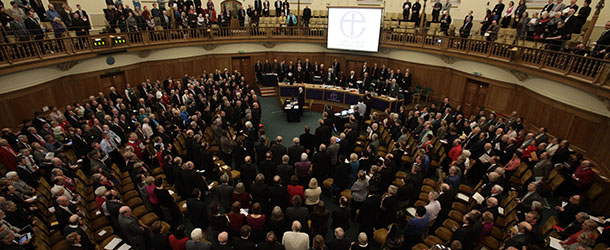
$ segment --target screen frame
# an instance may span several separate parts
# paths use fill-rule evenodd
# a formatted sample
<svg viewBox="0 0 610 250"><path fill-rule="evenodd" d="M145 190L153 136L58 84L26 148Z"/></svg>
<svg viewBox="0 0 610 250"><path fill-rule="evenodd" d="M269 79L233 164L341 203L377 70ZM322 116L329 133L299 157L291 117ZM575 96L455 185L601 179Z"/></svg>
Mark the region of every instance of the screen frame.
<svg viewBox="0 0 610 250"><path fill-rule="evenodd" d="M336 48L330 48L329 45L328 40L329 42L329 36L328 27L327 25L326 40L326 49L330 50L347 51L353 52L374 53L379 53L381 43L380 38L381 40L381 31L383 22L384 12L384 8L380 6L326 6L328 15L327 19L331 18L330 17L330 10L331 8L342 9L380 9L381 13L380 14L380 20L379 33L377 41L378 45L377 46L377 51L359 50L348 49Z"/></svg>

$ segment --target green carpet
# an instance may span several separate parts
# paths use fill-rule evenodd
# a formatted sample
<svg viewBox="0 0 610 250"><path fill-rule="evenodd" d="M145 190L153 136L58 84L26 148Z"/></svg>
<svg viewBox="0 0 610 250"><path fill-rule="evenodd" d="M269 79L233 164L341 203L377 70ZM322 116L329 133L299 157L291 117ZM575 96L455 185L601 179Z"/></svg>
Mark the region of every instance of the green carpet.
<svg viewBox="0 0 610 250"><path fill-rule="evenodd" d="M287 147L292 146L292 138L297 137L303 133L304 133L304 125L310 125L312 134L318 126L317 120L321 117L321 113L305 111L300 122L295 122L287 123L286 114L284 113L278 97L266 97L259 99L262 109L262 122L265 128L266 134L270 139L275 140L275 136L281 136L285 139L283 144Z"/></svg>

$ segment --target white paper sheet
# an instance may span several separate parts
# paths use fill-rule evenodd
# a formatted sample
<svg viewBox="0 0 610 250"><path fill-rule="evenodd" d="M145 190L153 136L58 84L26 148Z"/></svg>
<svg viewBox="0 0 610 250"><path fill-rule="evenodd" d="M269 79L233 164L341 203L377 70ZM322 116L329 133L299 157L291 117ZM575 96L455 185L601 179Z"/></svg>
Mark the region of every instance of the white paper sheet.
<svg viewBox="0 0 610 250"><path fill-rule="evenodd" d="M482 204L485 199L480 193L476 192L472 197L474 199L480 204Z"/></svg>
<svg viewBox="0 0 610 250"><path fill-rule="evenodd" d="M119 238L116 238L112 239L105 247L104 245L104 249L111 250L115 248L116 248L117 245L123 241Z"/></svg>
<svg viewBox="0 0 610 250"><path fill-rule="evenodd" d="M125 243L126 244L121 245L117 250L130 250L131 248L131 246Z"/></svg>
<svg viewBox="0 0 610 250"><path fill-rule="evenodd" d="M559 250L563 250L565 248L560 244L560 240L558 239L553 237L549 237L550 241L550 245L549 245L551 248Z"/></svg>

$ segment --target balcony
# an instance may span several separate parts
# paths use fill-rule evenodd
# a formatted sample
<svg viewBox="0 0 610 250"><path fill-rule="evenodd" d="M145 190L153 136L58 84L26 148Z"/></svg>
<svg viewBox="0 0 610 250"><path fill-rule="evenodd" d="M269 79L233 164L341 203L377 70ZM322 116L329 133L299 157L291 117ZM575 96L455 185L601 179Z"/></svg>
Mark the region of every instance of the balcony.
<svg viewBox="0 0 610 250"><path fill-rule="evenodd" d="M24 42L6 43L0 44L0 73L4 74L42 66L95 57L102 53L147 50L179 46L220 44L230 42L260 42L264 43L287 42L307 42L325 44L327 28L305 28L249 27L234 29L226 28L159 30L133 33L107 34L80 36ZM610 99L610 61L596 58L543 49L537 44L522 44L518 45L493 42L483 40L386 30L382 30L380 40L380 50L395 49L410 50L477 61L531 74L566 84L606 98Z"/></svg>

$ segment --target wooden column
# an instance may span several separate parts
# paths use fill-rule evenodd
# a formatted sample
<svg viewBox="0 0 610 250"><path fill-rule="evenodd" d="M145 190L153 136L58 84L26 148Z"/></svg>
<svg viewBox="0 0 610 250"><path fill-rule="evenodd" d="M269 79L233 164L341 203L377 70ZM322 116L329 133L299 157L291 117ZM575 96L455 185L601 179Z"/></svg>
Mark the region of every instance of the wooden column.
<svg viewBox="0 0 610 250"><path fill-rule="evenodd" d="M423 3L421 11L420 22L420 29L423 34L424 32L425 23L426 17L425 19L426 11L425 13L426 5L427 0L423 0Z"/></svg>
<svg viewBox="0 0 610 250"><path fill-rule="evenodd" d="M588 27L582 41L586 44L588 42L592 32L599 17L599 15L601 11L601 9L603 9L605 4L605 0L599 0L599 1L595 8L595 11L591 19Z"/></svg>

